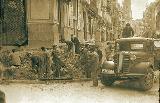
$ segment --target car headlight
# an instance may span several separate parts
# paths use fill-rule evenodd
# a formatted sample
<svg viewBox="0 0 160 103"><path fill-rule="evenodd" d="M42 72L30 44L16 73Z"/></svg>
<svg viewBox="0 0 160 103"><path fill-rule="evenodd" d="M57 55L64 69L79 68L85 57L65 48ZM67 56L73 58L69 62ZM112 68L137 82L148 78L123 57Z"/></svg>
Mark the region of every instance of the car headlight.
<svg viewBox="0 0 160 103"><path fill-rule="evenodd" d="M136 55L131 55L130 58L130 60L136 60Z"/></svg>

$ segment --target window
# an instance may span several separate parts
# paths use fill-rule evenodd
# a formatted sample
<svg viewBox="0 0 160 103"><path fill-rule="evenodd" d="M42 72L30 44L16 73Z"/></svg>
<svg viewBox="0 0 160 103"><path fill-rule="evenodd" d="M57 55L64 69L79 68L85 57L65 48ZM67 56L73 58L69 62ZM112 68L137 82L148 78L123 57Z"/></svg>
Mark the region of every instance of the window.
<svg viewBox="0 0 160 103"><path fill-rule="evenodd" d="M143 49L143 44L131 44L131 48L132 50L136 50Z"/></svg>
<svg viewBox="0 0 160 103"><path fill-rule="evenodd" d="M130 42L126 41L126 43L124 40L123 42L119 42L117 45L117 49L121 51L140 51L138 50L143 51L144 51L144 44L142 43Z"/></svg>

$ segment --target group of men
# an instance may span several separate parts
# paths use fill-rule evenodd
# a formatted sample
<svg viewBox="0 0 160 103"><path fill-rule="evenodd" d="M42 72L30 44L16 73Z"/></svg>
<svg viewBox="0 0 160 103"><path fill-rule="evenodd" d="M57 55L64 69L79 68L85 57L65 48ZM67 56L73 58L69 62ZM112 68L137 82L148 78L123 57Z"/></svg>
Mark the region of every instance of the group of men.
<svg viewBox="0 0 160 103"><path fill-rule="evenodd" d="M68 52L72 51L74 53L79 54L80 52L80 42L78 38L74 35L72 33L71 37L71 41L68 41L64 39L63 38L61 42L63 43L67 43L66 44L68 47Z"/></svg>
<svg viewBox="0 0 160 103"><path fill-rule="evenodd" d="M62 40L62 42L66 43L68 48L67 50L68 52L72 52L76 54L80 55L81 63L84 70L87 78L93 77L93 82L94 80L95 85L97 85L96 80L97 75L100 70L100 66L102 63L102 52L98 46L86 44L84 48L81 48L80 43L80 42L76 36L72 35L71 34L71 39L70 41ZM38 55L36 55L32 54L31 58L33 70L34 68L37 73L38 73L40 79L41 78L47 78L50 72L48 68L50 68L50 66L55 73L54 77L59 77L60 69L61 68L65 67L64 63L62 62L58 56L56 49L56 48L55 44L52 49L53 49L52 53L50 54L48 53L46 48L44 47L41 48L41 51L38 51ZM17 67L21 65L21 60L19 55L16 51L14 48L10 54L12 66L16 66ZM123 30L122 37L125 38L134 36L134 32L132 28L128 22ZM108 58L111 52L111 48L110 43L106 43L108 44L105 46L109 48L106 48L106 58L108 61ZM2 76L2 73L1 74Z"/></svg>

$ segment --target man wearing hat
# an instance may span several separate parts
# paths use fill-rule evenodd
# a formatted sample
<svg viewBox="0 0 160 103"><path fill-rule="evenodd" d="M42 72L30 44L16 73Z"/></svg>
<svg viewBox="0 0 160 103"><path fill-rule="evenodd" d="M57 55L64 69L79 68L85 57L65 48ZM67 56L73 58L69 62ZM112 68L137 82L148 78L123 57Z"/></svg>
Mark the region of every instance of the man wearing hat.
<svg viewBox="0 0 160 103"><path fill-rule="evenodd" d="M98 69L99 65L99 55L96 53L95 48L93 45L90 49L89 58L90 56L89 60L90 58L89 65L90 63L89 67L91 70L91 75L93 82L93 86L96 86L94 87L98 86L98 77L97 79L98 75L98 71L99 67Z"/></svg>
<svg viewBox="0 0 160 103"><path fill-rule="evenodd" d="M129 23L127 23L125 28L123 29L122 36L124 38L133 37L134 35L134 31L132 27L131 27Z"/></svg>

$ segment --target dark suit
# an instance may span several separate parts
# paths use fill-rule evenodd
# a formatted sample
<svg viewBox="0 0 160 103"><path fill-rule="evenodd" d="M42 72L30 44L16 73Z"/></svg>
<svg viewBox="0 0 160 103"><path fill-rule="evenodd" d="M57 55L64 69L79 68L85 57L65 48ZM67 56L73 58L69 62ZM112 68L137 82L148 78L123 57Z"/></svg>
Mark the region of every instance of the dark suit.
<svg viewBox="0 0 160 103"><path fill-rule="evenodd" d="M133 37L134 35L134 31L132 27L130 26L126 26L123 30L122 37L124 38Z"/></svg>

